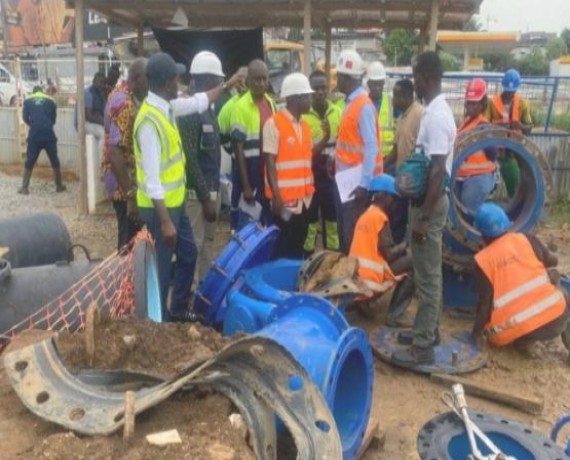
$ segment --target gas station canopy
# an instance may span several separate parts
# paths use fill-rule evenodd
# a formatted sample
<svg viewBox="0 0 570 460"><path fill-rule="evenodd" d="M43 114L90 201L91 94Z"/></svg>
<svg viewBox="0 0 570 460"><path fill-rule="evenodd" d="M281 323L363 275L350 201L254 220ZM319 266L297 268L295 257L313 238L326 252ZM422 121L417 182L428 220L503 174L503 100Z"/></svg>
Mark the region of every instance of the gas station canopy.
<svg viewBox="0 0 570 460"><path fill-rule="evenodd" d="M345 28L390 28L427 29L430 21L430 13L433 9L434 0L244 0L84 0L83 8L92 10L105 16L112 21L137 27L150 25L158 27L173 27L173 17L180 8L188 18L188 27L199 28L226 27L256 27L297 26L302 25L309 5L313 27L323 27L327 25ZM443 29L461 29L473 14L477 13L482 0L435 0L438 5L438 28ZM72 7L78 0L69 0Z"/></svg>

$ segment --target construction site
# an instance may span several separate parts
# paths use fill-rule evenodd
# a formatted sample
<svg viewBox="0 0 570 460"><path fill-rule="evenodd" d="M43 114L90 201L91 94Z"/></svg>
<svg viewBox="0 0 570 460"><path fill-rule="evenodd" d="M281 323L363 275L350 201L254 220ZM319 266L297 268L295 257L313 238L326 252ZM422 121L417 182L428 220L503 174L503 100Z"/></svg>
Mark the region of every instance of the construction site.
<svg viewBox="0 0 570 460"><path fill-rule="evenodd" d="M570 53L565 44L553 55L552 46L570 36L570 24L559 36L470 29L493 0L122 0L2 0L3 50L0 66L0 452L1 459L387 460L570 460L570 73L566 74ZM525 64L540 52L550 69L539 75Z"/></svg>

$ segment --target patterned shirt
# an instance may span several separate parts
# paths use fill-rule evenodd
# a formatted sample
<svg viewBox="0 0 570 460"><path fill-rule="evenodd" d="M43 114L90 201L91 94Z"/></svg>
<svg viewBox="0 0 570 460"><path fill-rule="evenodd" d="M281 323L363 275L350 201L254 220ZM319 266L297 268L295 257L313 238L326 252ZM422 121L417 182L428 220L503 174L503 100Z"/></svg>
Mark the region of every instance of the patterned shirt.
<svg viewBox="0 0 570 460"><path fill-rule="evenodd" d="M109 156L111 147L115 146L120 148L129 171L130 183L136 185L136 178L133 139L133 126L140 103L133 94L126 86L122 86L113 91L109 96L105 109L104 119L105 137L105 142L102 163L102 171L103 175L102 179L105 184L108 195L112 200L119 201L124 201L125 198L119 186L118 181L111 169L111 165Z"/></svg>

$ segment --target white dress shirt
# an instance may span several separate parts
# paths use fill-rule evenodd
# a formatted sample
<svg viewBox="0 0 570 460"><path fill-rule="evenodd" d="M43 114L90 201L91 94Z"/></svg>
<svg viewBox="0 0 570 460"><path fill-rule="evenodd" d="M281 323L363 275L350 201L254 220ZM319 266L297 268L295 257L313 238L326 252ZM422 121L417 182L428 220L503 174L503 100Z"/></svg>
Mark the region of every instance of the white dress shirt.
<svg viewBox="0 0 570 460"><path fill-rule="evenodd" d="M142 156L142 166L145 178L146 192L150 198L159 200L164 199L164 189L160 180L160 172L161 144L159 135L154 124L148 121L142 123L137 132L137 140ZM171 123L176 124L176 117L187 115L194 113L201 113L207 110L209 106L209 99L206 93L198 93L192 97L173 99L170 103L161 97L154 93L149 91L146 101L148 104L158 109Z"/></svg>

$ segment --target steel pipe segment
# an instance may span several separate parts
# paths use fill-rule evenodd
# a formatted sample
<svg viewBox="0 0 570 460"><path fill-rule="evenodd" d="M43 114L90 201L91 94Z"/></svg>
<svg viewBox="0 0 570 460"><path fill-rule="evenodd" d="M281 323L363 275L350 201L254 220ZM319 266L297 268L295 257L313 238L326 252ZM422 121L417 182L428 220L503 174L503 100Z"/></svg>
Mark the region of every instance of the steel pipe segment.
<svg viewBox="0 0 570 460"><path fill-rule="evenodd" d="M19 268L43 265L48 265L67 260L71 245L70 235L64 222L58 215L51 213L39 213L9 218L0 220L0 247L9 247L9 254L5 257L10 263L12 268Z"/></svg>
<svg viewBox="0 0 570 460"><path fill-rule="evenodd" d="M513 223L512 230L518 232L533 232L541 216L545 202L552 186L552 179L549 164L539 148L524 135L498 127L483 126L479 129L473 129L460 138L455 146L455 153L450 185L451 193L449 216L445 239L444 262L458 270L465 267L471 260L470 256L481 248L481 236L468 219L465 212L454 193L455 177L457 171L463 162L471 155L486 148L493 147L505 148L514 154L518 161L521 173L521 183L516 193L505 206L505 210Z"/></svg>
<svg viewBox="0 0 570 460"><path fill-rule="evenodd" d="M322 298L306 294L296 294L291 296L281 304L272 308L267 319L268 325L254 335L275 340L288 350L306 370L315 384L320 388L334 417L341 440L344 460L354 459L360 449L367 427L371 410L374 376L373 356L367 335L359 328L351 327L334 305ZM294 392L299 389L299 382L293 376L289 381L289 389Z"/></svg>
<svg viewBox="0 0 570 460"><path fill-rule="evenodd" d="M557 420L553 427L551 431L550 438L553 442L557 442L558 437L563 428L570 424L570 412ZM565 451L566 455L570 458L570 436L566 440L566 446Z"/></svg>
<svg viewBox="0 0 570 460"><path fill-rule="evenodd" d="M565 454L561 448L541 433L514 420L508 419L484 412L469 410L469 417L490 439L505 455L511 456L519 460L569 460L569 456ZM418 434L417 443L418 452L421 460L463 460L470 458L471 448L463 421L453 411L436 416L426 423ZM490 451L481 445L480 447L483 455L491 455Z"/></svg>

